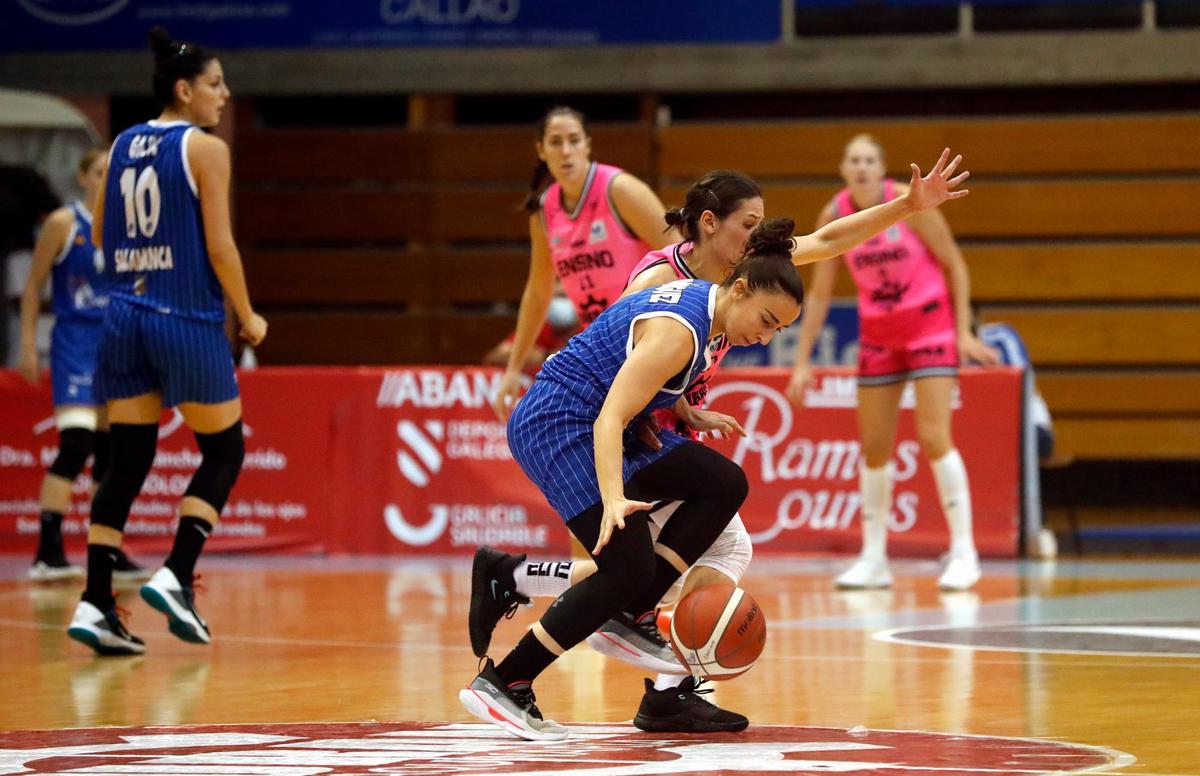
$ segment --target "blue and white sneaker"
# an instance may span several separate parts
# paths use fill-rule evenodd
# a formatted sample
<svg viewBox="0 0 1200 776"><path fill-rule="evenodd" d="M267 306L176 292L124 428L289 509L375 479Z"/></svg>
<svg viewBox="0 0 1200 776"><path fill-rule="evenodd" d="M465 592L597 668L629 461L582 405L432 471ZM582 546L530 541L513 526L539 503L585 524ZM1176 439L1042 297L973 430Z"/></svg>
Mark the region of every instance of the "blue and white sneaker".
<svg viewBox="0 0 1200 776"><path fill-rule="evenodd" d="M163 566L140 589L141 597L151 606L168 616L170 632L179 638L190 643L207 644L212 641L207 624L195 609L193 587L183 587L171 569Z"/></svg>

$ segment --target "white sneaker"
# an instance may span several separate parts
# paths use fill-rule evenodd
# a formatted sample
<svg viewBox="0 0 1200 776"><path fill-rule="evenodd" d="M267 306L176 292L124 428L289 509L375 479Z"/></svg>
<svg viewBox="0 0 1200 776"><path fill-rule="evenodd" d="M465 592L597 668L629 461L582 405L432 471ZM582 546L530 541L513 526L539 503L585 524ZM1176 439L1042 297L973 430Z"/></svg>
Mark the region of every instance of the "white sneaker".
<svg viewBox="0 0 1200 776"><path fill-rule="evenodd" d="M459 692L460 701L469 713L484 721L495 725L511 734L527 740L542 741L562 740L568 736L567 728L552 720L544 720L535 703L535 697L529 683L509 686L496 674L491 659L485 659L484 668L470 684Z"/></svg>
<svg viewBox="0 0 1200 776"><path fill-rule="evenodd" d="M83 578L84 574L83 568L69 563L64 560L60 563L53 563L38 559L29 569L28 576L31 581L39 583L55 582L63 580Z"/></svg>
<svg viewBox="0 0 1200 776"><path fill-rule="evenodd" d="M615 658L650 672L683 676L688 675L688 670L681 663L659 629L654 615L648 615L640 621L635 621L626 613L619 613L586 638L586 643L595 651L605 656Z"/></svg>
<svg viewBox="0 0 1200 776"><path fill-rule="evenodd" d="M945 569L939 578L938 585L941 590L950 591L966 591L975 585L981 577L981 569L977 554L972 550L969 554L950 555Z"/></svg>
<svg viewBox="0 0 1200 776"><path fill-rule="evenodd" d="M144 653L145 649L143 641L129 632L120 620L115 607L104 613L90 602L80 601L76 608L67 632L71 638L88 646L101 655L132 655Z"/></svg>
<svg viewBox="0 0 1200 776"><path fill-rule="evenodd" d="M207 624L194 608L194 591L192 587L183 587L170 569L164 566L158 570L140 590L141 597L154 608L168 616L170 631L180 639L193 643L207 644L212 641Z"/></svg>
<svg viewBox="0 0 1200 776"><path fill-rule="evenodd" d="M892 586L893 580L886 558L871 558L860 556L851 567L836 578L835 582L836 588L847 589L887 588Z"/></svg>

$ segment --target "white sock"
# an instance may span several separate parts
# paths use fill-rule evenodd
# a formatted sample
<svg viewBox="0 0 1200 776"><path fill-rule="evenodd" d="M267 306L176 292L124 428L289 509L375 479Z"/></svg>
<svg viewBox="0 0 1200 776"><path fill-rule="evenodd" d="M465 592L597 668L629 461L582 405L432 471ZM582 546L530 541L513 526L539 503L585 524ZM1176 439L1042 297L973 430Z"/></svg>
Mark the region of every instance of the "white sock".
<svg viewBox="0 0 1200 776"><path fill-rule="evenodd" d="M887 521L891 508L895 466L890 462L883 467L869 468L864 465L860 473L860 490L862 499L861 514L863 541L862 556L877 560L887 560Z"/></svg>
<svg viewBox="0 0 1200 776"><path fill-rule="evenodd" d="M955 448L939 459L930 463L932 468L943 511L951 534L951 545L950 550L952 555L975 554L972 524L973 523L971 499L966 469L960 454Z"/></svg>
<svg viewBox="0 0 1200 776"><path fill-rule="evenodd" d="M663 674L659 673L654 683L654 689L660 691L671 689L678 687L686 677L685 675Z"/></svg>
<svg viewBox="0 0 1200 776"><path fill-rule="evenodd" d="M513 576L517 592L528 597L549 597L556 598L570 588L573 561L531 561L519 564L515 567Z"/></svg>

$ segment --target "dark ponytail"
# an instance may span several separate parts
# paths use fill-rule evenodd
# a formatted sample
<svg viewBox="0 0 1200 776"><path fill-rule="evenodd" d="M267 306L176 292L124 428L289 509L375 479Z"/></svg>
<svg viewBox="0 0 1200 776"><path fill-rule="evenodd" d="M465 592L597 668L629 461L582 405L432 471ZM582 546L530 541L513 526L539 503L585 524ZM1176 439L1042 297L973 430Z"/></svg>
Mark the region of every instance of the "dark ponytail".
<svg viewBox="0 0 1200 776"><path fill-rule="evenodd" d="M792 260L791 253L795 244L793 236L794 222L791 218L776 218L766 220L755 229L749 237L743 259L738 264L723 285L730 288L737 279L742 279L750 292L762 289L773 290L789 295L799 304L803 304L804 298L803 282Z"/></svg>
<svg viewBox="0 0 1200 776"><path fill-rule="evenodd" d="M708 173L693 184L687 193L684 206L665 212L664 219L669 227L676 226L685 239L698 243L700 238L699 220L705 210L713 212L718 219L723 219L738 209L744 200L762 196L761 189L753 179L742 172L717 170Z"/></svg>
<svg viewBox="0 0 1200 776"><path fill-rule="evenodd" d="M532 213L538 211L540 207L541 194L547 179L550 175L549 167L545 162L539 159L534 168L528 194L523 204L523 209Z"/></svg>
<svg viewBox="0 0 1200 776"><path fill-rule="evenodd" d="M214 53L197 45L173 40L166 29L160 26L155 26L148 31L148 44L155 57L155 69L152 82L153 90L156 99L162 107L169 107L175 103L175 85L179 80L192 81L204 71L215 57Z"/></svg>
<svg viewBox="0 0 1200 776"><path fill-rule="evenodd" d="M523 203L523 209L530 212L536 212L540 207L540 200L543 189L550 175L549 169L545 162L539 159L534 168L529 193ZM587 133L586 119L583 113L571 107L560 105L551 108L540 118L536 125L536 136L539 143L544 141L546 129L549 123L553 118L563 115L572 117L578 121L586 137Z"/></svg>

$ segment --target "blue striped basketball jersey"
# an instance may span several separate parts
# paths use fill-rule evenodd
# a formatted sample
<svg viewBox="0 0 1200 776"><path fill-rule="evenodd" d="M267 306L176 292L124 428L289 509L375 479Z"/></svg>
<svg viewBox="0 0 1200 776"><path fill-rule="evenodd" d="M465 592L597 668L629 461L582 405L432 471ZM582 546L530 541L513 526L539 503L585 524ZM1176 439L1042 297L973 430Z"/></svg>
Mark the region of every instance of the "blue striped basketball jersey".
<svg viewBox="0 0 1200 776"><path fill-rule="evenodd" d="M99 323L103 318L103 310L108 302L102 273L104 268L103 254L92 245L92 214L82 202L76 201L69 206L76 218L61 252L55 259L52 269L52 309L58 323L68 320L83 320Z"/></svg>
<svg viewBox="0 0 1200 776"><path fill-rule="evenodd" d="M196 182L187 160L188 139L200 129L186 122L151 121L128 128L118 136L111 149L105 193L104 222L104 254L111 283L111 298L173 316L208 321L224 321L223 293L208 258Z"/></svg>
<svg viewBox="0 0 1200 776"><path fill-rule="evenodd" d="M636 441L632 432L642 417L653 410L674 404L694 378L706 368L717 286L700 280L680 280L634 294L615 303L543 365L532 387L516 406L508 424L508 442L514 457L564 520L569 520L601 501L595 471L593 426L616 376L633 348L633 328L639 320L664 316L672 318L688 329L695 343L690 365L660 389L626 431L624 443L623 476L625 480L687 440L668 431L661 434L662 449L654 451Z"/></svg>

